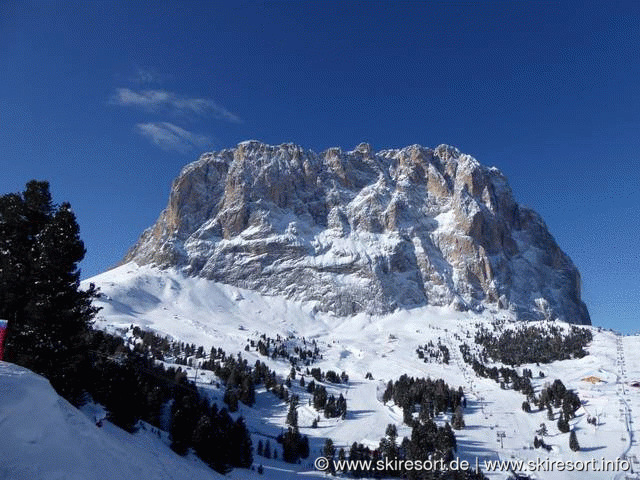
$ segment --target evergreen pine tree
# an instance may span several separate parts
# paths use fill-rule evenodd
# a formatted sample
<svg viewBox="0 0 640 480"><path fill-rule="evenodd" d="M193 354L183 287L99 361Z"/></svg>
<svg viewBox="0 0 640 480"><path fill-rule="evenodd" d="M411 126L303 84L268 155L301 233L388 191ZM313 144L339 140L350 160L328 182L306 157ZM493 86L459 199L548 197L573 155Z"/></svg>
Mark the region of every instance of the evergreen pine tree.
<svg viewBox="0 0 640 480"><path fill-rule="evenodd" d="M89 325L98 309L90 305L97 292L92 285L86 292L79 289L80 272L78 264L85 256L84 244L79 237L79 227L68 203L57 206L53 204L48 182L30 181L22 194L11 194L0 197L0 318L9 319L6 350L6 360L17 363L46 376L61 394L76 403L81 395L89 366L87 351Z"/></svg>
<svg viewBox="0 0 640 480"><path fill-rule="evenodd" d="M575 431L572 430L570 434L569 443L570 449L573 451L578 451L580 450L580 446L577 439L575 432Z"/></svg>
<svg viewBox="0 0 640 480"><path fill-rule="evenodd" d="M423 461L429 459L435 451L435 442L437 431L437 427L433 420L428 420L424 423L418 422L413 427L409 447L409 458L412 460L418 460Z"/></svg>
<svg viewBox="0 0 640 480"><path fill-rule="evenodd" d="M390 379L389 381L382 398L384 404L385 404L392 399L393 391L393 387L394 387L393 383Z"/></svg>
<svg viewBox="0 0 640 480"><path fill-rule="evenodd" d="M264 447L264 457L268 459L272 458L271 457L271 451L270 442L271 441L267 440Z"/></svg>
<svg viewBox="0 0 640 480"><path fill-rule="evenodd" d="M570 431L570 426L568 422L565 417L561 414L558 420L557 425L558 428L561 433L566 433Z"/></svg>
<svg viewBox="0 0 640 480"><path fill-rule="evenodd" d="M547 416L548 420L554 420L554 416L553 409L550 403L548 404L547 405Z"/></svg>
<svg viewBox="0 0 640 480"><path fill-rule="evenodd" d="M300 442L299 451L300 458L301 458L305 459L309 457L310 452L309 441L308 437L306 435L301 438Z"/></svg>
<svg viewBox="0 0 640 480"><path fill-rule="evenodd" d="M192 444L197 455L207 464L212 465L212 460L211 455L214 451L216 442L213 436L213 429L209 415L203 414L198 421L193 432L192 440Z"/></svg>
<svg viewBox="0 0 640 480"><path fill-rule="evenodd" d="M242 385L239 399L243 403L248 406L253 406L255 402L255 386L251 375L245 375L242 381Z"/></svg>
<svg viewBox="0 0 640 480"><path fill-rule="evenodd" d="M322 451L322 455L329 461L328 466L329 464L328 472L334 474L334 467L333 463L335 452L335 448L333 442L329 437L325 441Z"/></svg>
<svg viewBox="0 0 640 480"><path fill-rule="evenodd" d="M398 457L397 432L397 427L393 424L389 424L386 429L386 436L381 439L379 446L379 450L382 456L388 458L392 459Z"/></svg>
<svg viewBox="0 0 640 480"><path fill-rule="evenodd" d="M452 452L457 450L457 442L452 428L448 422L446 422L444 427L438 428L438 448L443 452L449 451Z"/></svg>
<svg viewBox="0 0 640 480"><path fill-rule="evenodd" d="M185 455L191 443L196 424L199 418L196 418L197 412L195 402L192 394L185 394L175 399L171 411L172 415L171 420L171 448L180 455Z"/></svg>
<svg viewBox="0 0 640 480"><path fill-rule="evenodd" d="M340 395L336 402L336 410L337 416L341 417L343 419L347 418L346 417L347 409L347 404L346 400L342 394L340 394Z"/></svg>
<svg viewBox="0 0 640 480"><path fill-rule="evenodd" d="M253 464L252 442L243 417L239 417L233 424L231 431L231 435L229 439L229 444L231 448L231 465L235 467L248 468Z"/></svg>
<svg viewBox="0 0 640 480"><path fill-rule="evenodd" d="M462 429L465 425L463 417L463 413L462 408L461 406L456 407L456 408L452 418L452 428L458 430Z"/></svg>
<svg viewBox="0 0 640 480"><path fill-rule="evenodd" d="M287 431L278 439L281 441L283 449L282 458L285 462L292 463L297 462L300 456L299 453L299 438L300 436L297 428L293 428L289 427Z"/></svg>
<svg viewBox="0 0 640 480"><path fill-rule="evenodd" d="M298 422L297 403L294 396L290 402L288 413L286 419L286 423L291 426L293 427L297 427L298 426Z"/></svg>
<svg viewBox="0 0 640 480"><path fill-rule="evenodd" d="M236 412L238 409L238 395L236 389L234 388L227 387L224 395L223 400L228 406L230 412Z"/></svg>

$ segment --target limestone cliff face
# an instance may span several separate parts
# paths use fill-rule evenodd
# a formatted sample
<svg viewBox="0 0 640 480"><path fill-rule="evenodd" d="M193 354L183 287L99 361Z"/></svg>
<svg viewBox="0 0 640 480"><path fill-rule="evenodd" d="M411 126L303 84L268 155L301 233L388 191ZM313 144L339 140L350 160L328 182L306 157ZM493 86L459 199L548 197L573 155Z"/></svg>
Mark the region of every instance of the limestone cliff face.
<svg viewBox="0 0 640 480"><path fill-rule="evenodd" d="M202 155L200 159L184 168L172 186L168 205L155 224L145 232L123 260L181 269L185 273L293 299L316 302L318 309L345 316L361 311L380 313L427 304L477 310L488 308L512 310L521 320L556 318L573 323L590 324L589 312L580 298L580 275L570 259L561 251L538 214L516 203L504 175L498 169L481 166L475 159L447 145L431 149L416 145L397 150L374 151L365 143L346 153L335 147L318 154L292 144L273 146L250 140L230 149Z"/></svg>

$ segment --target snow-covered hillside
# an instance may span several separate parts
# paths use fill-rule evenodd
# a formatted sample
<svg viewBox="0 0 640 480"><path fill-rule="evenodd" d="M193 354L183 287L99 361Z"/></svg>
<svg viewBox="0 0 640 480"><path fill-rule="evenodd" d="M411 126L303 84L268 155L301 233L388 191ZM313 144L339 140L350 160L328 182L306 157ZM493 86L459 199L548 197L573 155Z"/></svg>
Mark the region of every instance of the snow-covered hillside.
<svg viewBox="0 0 640 480"><path fill-rule="evenodd" d="M382 396L386 383L406 374L417 377L443 378L450 386L463 388L468 403L463 416L467 427L456 432L459 457L474 464L477 458L483 471L491 478L507 478L510 472L489 472L482 462L494 460L536 460L589 462L589 472L548 471L528 472L532 478L559 479L582 478L623 478L631 472L597 472L602 460L611 461L626 457L631 468L639 469L634 456L640 454L634 418L640 411L640 389L630 385L640 379L640 360L633 355L640 347L640 337L625 337L590 327L594 336L586 357L539 365L522 365L534 371L533 384L537 393L548 382L558 379L578 393L583 403L571 425L582 449L576 453L569 449L569 433L559 433L555 420L548 420L546 411L522 412L523 395L513 390L504 390L493 380L478 377L462 359L459 349L460 338L472 343L475 329L499 318L511 321L504 310L486 311L481 314L455 311L446 307L424 307L378 316L361 313L351 317L339 317L314 311L313 306L216 283L201 278L187 277L173 270L127 264L91 279L101 290L103 297L96 303L103 307L94 326L115 333L122 333L132 324L197 345L220 347L230 354L240 353L251 365L257 360L265 362L284 379L292 368L288 362L263 356L253 349L245 349L251 340L257 341L262 334L316 341L322 356L312 366L349 374L349 383L325 385L330 393L343 394L349 404L346 419L321 419L317 428L310 428L318 413L308 403L309 394L294 382L290 391L300 395L299 422L301 432L311 438L311 455L298 466L256 456L253 463L265 465L265 474L283 478L306 474L315 475L312 463L327 437L347 451L354 441L375 448L389 423L397 425L400 438L410 434L410 429L402 423L402 411L392 403L383 404ZM240 406L240 412L246 419L255 443L274 438L284 428L287 405L263 390L258 389L255 407ZM450 349L452 360L447 364L423 362L416 353L417 346L439 341ZM211 373L188 368L189 374L210 397L222 404L223 387L218 386ZM545 423L549 433L543 440L552 447L550 452L533 448L533 439L541 423ZM234 478L255 478L258 473L237 469L230 475ZM587 417L598 417L598 427L587 423ZM590 376L601 380L595 384L585 381ZM448 414L437 419L441 423L451 418ZM373 379L365 378L370 371Z"/></svg>
<svg viewBox="0 0 640 480"><path fill-rule="evenodd" d="M26 369L4 362L0 363L0 480L170 480L212 480L222 477L210 469L195 457L180 457L169 448L166 442L150 429L141 428L137 434L129 434L105 421L98 427L93 416L100 411L87 407L84 414L57 395L47 380Z"/></svg>

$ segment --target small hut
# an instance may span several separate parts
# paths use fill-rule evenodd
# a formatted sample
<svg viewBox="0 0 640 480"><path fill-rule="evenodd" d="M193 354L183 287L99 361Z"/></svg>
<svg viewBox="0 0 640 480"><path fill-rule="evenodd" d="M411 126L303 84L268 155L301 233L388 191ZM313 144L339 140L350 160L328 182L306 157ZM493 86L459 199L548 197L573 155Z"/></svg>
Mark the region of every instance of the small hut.
<svg viewBox="0 0 640 480"><path fill-rule="evenodd" d="M582 381L589 382L593 384L597 384L598 383L603 382L603 380L596 376L592 376L589 376L582 379Z"/></svg>

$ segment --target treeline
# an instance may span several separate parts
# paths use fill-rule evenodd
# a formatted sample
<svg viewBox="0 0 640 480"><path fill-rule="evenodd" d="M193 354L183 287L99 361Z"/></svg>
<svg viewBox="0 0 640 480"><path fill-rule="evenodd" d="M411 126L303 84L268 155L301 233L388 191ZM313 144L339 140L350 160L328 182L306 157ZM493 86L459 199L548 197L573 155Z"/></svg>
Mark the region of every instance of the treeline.
<svg viewBox="0 0 640 480"><path fill-rule="evenodd" d="M281 337L278 333L275 339L262 334L258 341L253 340L249 340L249 344L245 348L246 351L253 349L262 355L269 357L275 360L279 358L285 359L294 367L301 365L308 366L317 360L323 358L315 340L308 343L304 337L299 341L292 335L286 338Z"/></svg>
<svg viewBox="0 0 640 480"><path fill-rule="evenodd" d="M437 468L439 461L445 462L448 467L449 462L453 460L457 446L454 432L448 423L443 426L439 426L430 418L424 422L418 422L413 426L410 438L406 437L399 441L396 426L391 424L387 426L385 437L381 438L377 448L372 449L356 442L352 444L348 452L341 448L336 452L332 440L327 440L322 451L323 456L330 459L347 460L357 462L352 464L359 467L342 472L356 478L389 478L430 479L484 479L483 473L467 472L460 470L443 470ZM362 468L368 461L374 466L378 460L387 460L391 461L402 460L418 461L422 462L431 461L434 468L423 471L409 470L398 468L383 470L378 469L369 471Z"/></svg>
<svg viewBox="0 0 640 480"><path fill-rule="evenodd" d="M222 348L213 346L206 355L204 347L172 341L167 337L162 337L152 332L144 331L133 325L126 333L131 330L133 340L129 340L130 346L133 350L158 361L167 361L211 371L224 383L226 389L223 399L231 412L238 411L239 402L251 407L255 402L255 387L262 384L269 391L285 402L289 400L289 392L284 383L280 382L276 374L264 362L256 361L252 367L241 354L233 355L227 354Z"/></svg>
<svg viewBox="0 0 640 480"><path fill-rule="evenodd" d="M286 357L293 365L288 377L282 384L274 372L266 364L258 360L251 367L241 354L230 355L220 348L211 347L207 356L203 347L173 341L132 326L130 330L132 335L131 349L152 359L178 360L184 364L213 372L225 385L224 401L231 413L237 411L240 402L251 407L255 402L255 386L262 385L282 400L289 403L289 410L287 416L288 429L276 439L282 446L282 460L292 463L309 456L308 438L299 433L297 419L298 395L290 394L290 390L300 368L292 356L287 357L282 350L271 358ZM331 370L323 372L320 368L306 368L306 374L314 378L308 382L300 375L300 386L312 395L310 403L327 418L346 418L347 402L341 393L338 397L328 393L326 387L318 384L315 380L339 384L348 382L349 378L345 371L339 374ZM279 336L274 340L264 335L255 345L283 346L284 339ZM313 352L295 347L294 351L307 360L313 359ZM317 353L315 340L312 344ZM301 340L306 346L306 339ZM317 419L313 424L317 427Z"/></svg>
<svg viewBox="0 0 640 480"><path fill-rule="evenodd" d="M414 422L413 415L417 407L419 407L419 418L425 421L447 411L456 412L457 407L462 405L464 397L461 386L457 389L451 388L441 379L433 380L429 378L414 378L404 374L396 381L389 381L382 398L384 403L393 400L395 404L403 409L404 422L411 427Z"/></svg>
<svg viewBox="0 0 640 480"><path fill-rule="evenodd" d="M221 348L211 347L209 354L205 356L203 347L170 341L167 337L162 338L151 332L146 332L136 327L131 327L133 338L131 345L134 351L156 360L171 355L171 360L181 359L181 363L211 371L225 384L225 391L223 400L231 413L238 410L240 402L251 407L255 402L255 387L261 384L283 401L290 402L287 422L291 427L278 438L283 447L283 460L295 463L301 458L308 458L308 438L299 434L297 422L297 408L300 396L289 394L293 379L297 377L296 366L292 366L290 373L284 383L279 382L275 372L269 369L266 364L257 360L252 367L241 354L229 355ZM325 386L319 385L313 380L306 382L301 375L299 385L312 395L310 401L316 410L323 412L326 418L346 418L347 402L341 393L338 397L328 393ZM333 383L347 383L349 378L345 371L339 374L331 370L323 372L318 368L307 369L305 373L320 381L324 380ZM263 335L261 338L270 344L270 338ZM279 335L276 341L283 341Z"/></svg>
<svg viewBox="0 0 640 480"><path fill-rule="evenodd" d="M554 420L553 407L561 409L560 417L558 426L561 431L568 431L568 420L575 417L575 412L581 407L581 402L577 393L565 387L561 380L557 379L551 384L542 389L537 397L532 384L533 372L525 367L520 375L515 369L507 367L487 367L471 354L469 346L461 343L460 350L464 361L472 366L475 373L480 377L493 379L504 389L512 389L520 392L527 397L521 408L527 413L531 412L531 404L541 409L547 409L549 418ZM544 377L543 373L539 372L538 377Z"/></svg>
<svg viewBox="0 0 640 480"><path fill-rule="evenodd" d="M503 366L499 367L489 367L484 364L475 356L471 353L470 348L466 343L462 343L459 347L464 362L470 364L475 374L481 377L491 379L500 384L501 389L512 389L520 392L529 398L533 397L534 391L531 381L533 374L531 370L526 368L522 369L522 374L519 374L515 369Z"/></svg>
<svg viewBox="0 0 640 480"><path fill-rule="evenodd" d="M152 355L155 359L172 363L187 365L194 360L189 357L195 357L195 359L206 358L205 350L203 346L196 347L196 345L183 342L176 341L167 336L162 337L150 331L142 329L138 326L131 325L123 334L131 346L139 351Z"/></svg>
<svg viewBox="0 0 640 480"><path fill-rule="evenodd" d="M200 394L194 384L188 381L185 373L181 368L165 367L153 359L125 346L123 339L100 331L93 331L91 337L89 355L91 362L91 383L84 385L85 391L97 402L103 405L108 412L107 418L116 425L130 432L135 431L138 421L142 420L161 430L168 430L171 436L171 449L184 456L190 448L206 463L218 472L225 473L234 467L249 468L253 462L251 439L242 417L234 421L225 408L220 409Z"/></svg>
<svg viewBox="0 0 640 480"><path fill-rule="evenodd" d="M541 391L539 396L533 399L533 403L541 410L547 408L548 420L555 420L553 407L560 409L557 423L557 427L561 433L568 433L570 430L569 420L575 418L577 410L582 406L581 401L578 395L572 390L567 389L559 379L555 379L552 385L547 386ZM523 404L523 411L527 407Z"/></svg>
<svg viewBox="0 0 640 480"><path fill-rule="evenodd" d="M252 460L251 439L242 419L233 421L225 409L219 410L200 395L195 387L187 382L185 373L179 369L166 368L156 363L154 354L148 355L143 347L130 348L123 339L91 329L93 318L99 309L91 303L98 293L93 284L85 292L80 289L80 273L78 265L85 255L84 245L79 236L79 227L69 204L54 205L47 181L30 181L24 192L0 196L0 318L8 319L6 360L28 368L48 378L58 393L77 406L92 399L104 405L112 422L131 432L140 420L170 432L174 450L184 454L191 447L207 463L222 473L233 467L250 467ZM146 337L152 350L166 352L179 347L167 339ZM180 345L180 349L190 353L192 346Z"/></svg>
<svg viewBox="0 0 640 480"><path fill-rule="evenodd" d="M289 409L287 416L286 421L289 426L286 432L281 433L277 438L278 443L282 444L283 450L282 457L284 461L291 463L297 463L300 458L308 458L309 454L309 441L307 436L302 436L299 431L298 426L298 418L297 409L299 402L299 397L296 395L292 395L290 400Z"/></svg>
<svg viewBox="0 0 640 480"><path fill-rule="evenodd" d="M432 341L430 341L423 346L419 346L416 351L418 358L422 359L425 363L434 362L438 363L449 364L450 358L450 352L447 346L441 343L439 338L437 345L434 345Z"/></svg>
<svg viewBox="0 0 640 480"><path fill-rule="evenodd" d="M340 374L332 370L328 370L325 374L320 368L307 368L306 373L314 378L318 382L322 381L326 381L330 383L338 384L343 383L348 383L349 377L344 371Z"/></svg>
<svg viewBox="0 0 640 480"><path fill-rule="evenodd" d="M465 403L462 388L452 389L441 379L434 380L421 378L417 379L404 375L397 380L389 382L382 398L384 402L393 401L403 409L405 423L411 427L411 436L399 440L396 426L390 424L376 449L371 449L354 441L348 452L341 448L337 452L331 440L327 440L322 451L323 456L332 459L376 462L380 460L400 460L446 462L453 460L457 445L454 429L457 421L459 429L463 427L462 413ZM414 479L483 479L487 478L480 472L457 470L442 470L437 468L421 471L400 469L368 471L357 469L344 473L356 478L368 477L379 478L396 477ZM435 416L447 412L452 412L452 423L446 422L440 427L434 420ZM415 419L413 414L417 408L419 413Z"/></svg>
<svg viewBox="0 0 640 480"><path fill-rule="evenodd" d="M306 389L308 393L312 394L311 404L317 411L323 411L325 418L345 418L347 410L347 402L341 393L337 399L333 394L328 394L325 386L316 384L314 380L312 380L307 383Z"/></svg>
<svg viewBox="0 0 640 480"><path fill-rule="evenodd" d="M516 328L503 330L497 335L486 327L482 327L475 333L475 343L483 347L482 360L489 359L513 366L529 363L548 363L559 360L585 357L587 353L584 348L592 339L592 334L589 329L572 326L568 332L556 325L537 326L525 324Z"/></svg>
<svg viewBox="0 0 640 480"><path fill-rule="evenodd" d="M571 390L568 390L560 380L556 379L553 384L545 386L538 397L533 398L533 403L542 410L546 408L548 420L555 421L554 407L559 409L559 413L557 421L557 427L560 433L570 433L569 438L569 445L571 450L576 451L581 450L574 430L572 430L568 420L575 418L577 410L581 407L581 402L577 394ZM542 438L534 437L534 448L543 448L549 451L552 448L544 442L544 438L548 433L546 426L543 422L535 433ZM528 401L523 403L522 407L525 412L530 412L531 408ZM587 422L595 425L597 422L596 418L587 418Z"/></svg>

